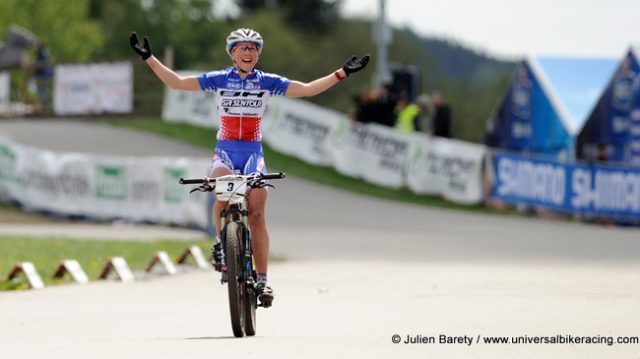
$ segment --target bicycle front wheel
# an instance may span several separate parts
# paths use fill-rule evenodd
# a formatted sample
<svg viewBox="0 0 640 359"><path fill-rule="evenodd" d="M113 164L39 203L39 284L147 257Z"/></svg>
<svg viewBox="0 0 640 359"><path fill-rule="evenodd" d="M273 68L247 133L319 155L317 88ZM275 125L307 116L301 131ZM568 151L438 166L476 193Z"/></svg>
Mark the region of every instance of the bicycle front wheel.
<svg viewBox="0 0 640 359"><path fill-rule="evenodd" d="M225 229L226 239L226 263L228 279L228 288L230 315L233 332L235 337L244 337L245 312L245 305L246 295L244 282L241 281L242 275L242 258L243 254L241 240L241 229L237 222L228 222Z"/></svg>

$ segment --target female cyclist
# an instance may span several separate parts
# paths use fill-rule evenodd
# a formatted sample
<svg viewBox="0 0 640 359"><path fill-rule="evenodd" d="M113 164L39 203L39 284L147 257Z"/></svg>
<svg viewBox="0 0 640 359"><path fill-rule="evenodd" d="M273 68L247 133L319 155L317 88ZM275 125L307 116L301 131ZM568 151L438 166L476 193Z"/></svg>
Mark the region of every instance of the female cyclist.
<svg viewBox="0 0 640 359"><path fill-rule="evenodd" d="M260 125L270 96L281 95L292 97L314 96L327 90L350 75L363 69L369 61L369 55L359 58L354 56L347 60L343 66L332 73L308 83L290 80L285 77L255 69L264 44L261 34L251 29L241 28L230 33L226 40L226 51L231 58L233 66L225 69L201 74L196 76L180 76L160 62L153 54L147 36L140 44L134 31L130 35L130 44L134 51L138 53L162 82L173 89L180 90L214 92L220 124L217 136L217 143L212 160L211 177L217 177L230 174L237 168L243 174L258 172L267 173L262 151ZM248 199L249 225L251 229L255 263L257 274L257 290L258 298L262 306L269 307L274 299L273 291L267 284L269 240L264 213L267 189L253 189ZM222 271L224 260L219 237L212 249L212 262L217 271ZM219 234L221 229L220 212L226 204L216 201L214 208L214 221Z"/></svg>

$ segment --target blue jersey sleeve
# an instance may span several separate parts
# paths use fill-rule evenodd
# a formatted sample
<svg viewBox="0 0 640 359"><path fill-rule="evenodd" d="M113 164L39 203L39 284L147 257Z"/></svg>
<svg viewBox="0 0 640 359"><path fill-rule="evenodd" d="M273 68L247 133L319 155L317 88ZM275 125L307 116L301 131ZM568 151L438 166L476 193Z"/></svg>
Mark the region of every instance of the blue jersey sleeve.
<svg viewBox="0 0 640 359"><path fill-rule="evenodd" d="M220 87L220 81L224 81L224 77L225 75L224 71L213 71L211 72L203 73L197 76L198 81L200 86L202 90L208 92L212 92L216 90L216 89Z"/></svg>
<svg viewBox="0 0 640 359"><path fill-rule="evenodd" d="M264 73L264 84L265 84L264 88L269 89L271 95L277 96L278 95L283 96L286 92L291 82L292 81L287 78L279 75L267 73Z"/></svg>

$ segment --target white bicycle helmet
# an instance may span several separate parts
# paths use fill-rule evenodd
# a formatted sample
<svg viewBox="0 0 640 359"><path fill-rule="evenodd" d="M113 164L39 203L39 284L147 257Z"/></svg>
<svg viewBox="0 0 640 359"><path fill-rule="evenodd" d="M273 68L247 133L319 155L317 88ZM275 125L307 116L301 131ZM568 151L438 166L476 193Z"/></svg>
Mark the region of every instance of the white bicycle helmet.
<svg viewBox="0 0 640 359"><path fill-rule="evenodd" d="M226 50L230 57L231 55L231 50L237 43L244 42L250 42L255 43L258 47L258 53L260 53L262 49L263 45L263 40L260 34L254 30L246 28L241 28L231 32L226 41Z"/></svg>

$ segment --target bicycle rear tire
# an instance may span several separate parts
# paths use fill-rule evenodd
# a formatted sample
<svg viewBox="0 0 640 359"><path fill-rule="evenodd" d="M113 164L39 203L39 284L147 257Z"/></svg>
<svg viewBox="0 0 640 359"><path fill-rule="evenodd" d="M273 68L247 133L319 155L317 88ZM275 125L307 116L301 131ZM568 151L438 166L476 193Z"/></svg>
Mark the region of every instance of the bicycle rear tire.
<svg viewBox="0 0 640 359"><path fill-rule="evenodd" d="M249 290L246 285L246 280L245 283L245 298L244 302L245 308L245 324L244 328L246 336L255 336L257 327L256 324L256 320L257 296L255 290L255 273L252 269L251 273L252 272L254 287L253 289Z"/></svg>
<svg viewBox="0 0 640 359"><path fill-rule="evenodd" d="M242 275L242 258L243 254L241 242L240 227L237 223L232 221L227 223L225 230L226 238L226 263L228 279L227 284L228 288L230 315L233 333L235 337L243 337L245 333L244 331L245 321L245 300L246 296L245 292L244 283L239 280Z"/></svg>

